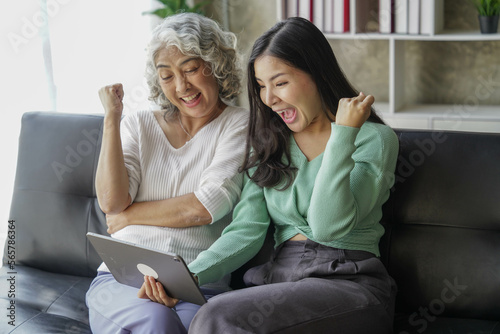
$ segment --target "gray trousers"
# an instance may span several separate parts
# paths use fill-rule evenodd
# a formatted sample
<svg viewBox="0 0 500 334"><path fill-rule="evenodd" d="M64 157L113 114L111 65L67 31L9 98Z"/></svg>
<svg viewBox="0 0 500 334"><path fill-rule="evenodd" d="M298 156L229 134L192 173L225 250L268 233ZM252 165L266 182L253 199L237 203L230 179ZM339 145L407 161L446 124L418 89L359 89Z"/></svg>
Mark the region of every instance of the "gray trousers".
<svg viewBox="0 0 500 334"><path fill-rule="evenodd" d="M289 241L277 248L271 260L267 264L249 269L244 278L248 288L224 293L213 298L199 310L190 326L189 333L201 334L276 333L298 333L383 334L392 333L392 329L396 286L394 281L388 274L380 259L368 252L344 250L328 247L309 240L305 241Z"/></svg>

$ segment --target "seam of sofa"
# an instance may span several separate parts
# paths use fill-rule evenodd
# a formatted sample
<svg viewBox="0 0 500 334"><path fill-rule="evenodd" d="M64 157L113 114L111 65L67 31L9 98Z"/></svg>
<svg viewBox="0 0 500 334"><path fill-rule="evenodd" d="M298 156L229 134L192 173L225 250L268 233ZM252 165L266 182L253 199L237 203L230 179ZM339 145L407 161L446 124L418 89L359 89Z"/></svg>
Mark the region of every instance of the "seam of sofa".
<svg viewBox="0 0 500 334"><path fill-rule="evenodd" d="M27 117L36 117L40 116L49 117L47 116L54 117L62 117L66 118L70 117L89 118L104 118L104 113L91 113L87 114L75 113L62 112L54 111L39 111L34 110L30 111L27 111L23 113L22 118Z"/></svg>
<svg viewBox="0 0 500 334"><path fill-rule="evenodd" d="M38 313L27 319L21 323L15 326L15 328L11 330L13 331L8 332L9 334L12 333L17 333L18 330L22 330L21 326L22 327L26 324L27 324L34 319L45 313L46 315L47 313L47 312L38 311ZM70 319L77 322L82 323L81 321L75 319L69 318L65 316L58 314L52 314L48 313L52 316L61 318ZM84 324L90 327L89 324Z"/></svg>
<svg viewBox="0 0 500 334"><path fill-rule="evenodd" d="M87 270L87 275L91 275L94 277L96 276L96 272L91 270L90 255L91 248L90 243L86 237L85 244L85 259ZM95 208L96 210L96 200L92 200L90 204L90 209L88 210L86 222L86 232L89 232L90 228L91 217L92 217L91 213Z"/></svg>
<svg viewBox="0 0 500 334"><path fill-rule="evenodd" d="M97 169L97 165L99 158L101 146L100 145L96 145L96 149L98 147L99 149L100 150L95 149L94 152L94 157L93 166L95 166L95 167L92 172L92 177L93 181L92 188L94 197L96 197L97 199L95 184L96 175ZM103 131L104 122L102 120L100 127L99 126L99 131L100 137L102 137ZM99 139L98 137L98 142L96 143L99 143Z"/></svg>
<svg viewBox="0 0 500 334"><path fill-rule="evenodd" d="M493 328L491 329L490 334L491 334L495 333L495 329L499 326L500 322L500 321L497 321L497 322Z"/></svg>
<svg viewBox="0 0 500 334"><path fill-rule="evenodd" d="M21 323L16 326L15 327L10 333L14 333L15 332L20 328L26 323L27 323L33 319L37 317L44 312L40 311L38 313L27 319Z"/></svg>
<svg viewBox="0 0 500 334"><path fill-rule="evenodd" d="M82 278L78 278L75 282L62 293L48 305L48 306L44 311L45 313L49 313L50 309L54 303L55 303L63 296L69 291L73 288L80 282L82 281ZM58 314L53 313L57 316ZM59 315L59 316L63 316L61 315ZM50 314L52 314L51 312ZM68 318L67 316L66 318ZM75 320L74 318L73 320Z"/></svg>
<svg viewBox="0 0 500 334"><path fill-rule="evenodd" d="M93 179L92 188L93 197L91 198L95 199L91 201L91 207L89 211L88 211L86 231L88 232L90 229L91 223L90 225L91 219L91 213L97 209L101 210L98 204L95 185L96 174L97 168L97 164L99 159L100 147L99 149L99 154L97 148L94 152L94 159L92 165L96 167L92 170L92 181ZM85 245L86 251L85 249L86 255L86 262L88 271L88 275L95 275L96 273L90 271L90 260L89 262L90 256L90 244L87 239ZM99 133L102 135L104 123L105 122L101 122L99 129Z"/></svg>
<svg viewBox="0 0 500 334"><path fill-rule="evenodd" d="M406 222L394 224L393 223L392 227L411 226L434 227L448 228L459 229L475 230L480 231L500 231L500 228L496 229L492 228L486 228L476 227L464 226L447 224L429 223L425 223L417 221L411 221Z"/></svg>

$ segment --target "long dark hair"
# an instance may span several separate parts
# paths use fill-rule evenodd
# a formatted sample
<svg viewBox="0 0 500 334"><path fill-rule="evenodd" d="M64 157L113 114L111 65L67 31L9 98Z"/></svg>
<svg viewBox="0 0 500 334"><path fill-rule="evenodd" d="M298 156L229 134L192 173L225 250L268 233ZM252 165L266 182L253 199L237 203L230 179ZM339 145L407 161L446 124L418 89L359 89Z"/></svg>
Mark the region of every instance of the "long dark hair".
<svg viewBox="0 0 500 334"><path fill-rule="evenodd" d="M356 97L359 93L351 85L343 73L329 44L323 33L313 24L308 20L298 17L292 17L278 23L258 38L254 44L248 63L248 90L250 115L245 158L242 169L247 171L251 168L256 167L251 177L254 182L263 187L270 187L282 185L282 189L287 188L293 180L296 169L290 165L291 160L289 146L291 131L278 114L264 104L260 97L260 87L256 80L254 65L256 60L263 55L268 55L278 58L291 66L299 69L309 74L317 86L324 111L329 119L333 121L328 111L335 115L337 111L339 100L345 97ZM372 108L369 122L384 123Z"/></svg>

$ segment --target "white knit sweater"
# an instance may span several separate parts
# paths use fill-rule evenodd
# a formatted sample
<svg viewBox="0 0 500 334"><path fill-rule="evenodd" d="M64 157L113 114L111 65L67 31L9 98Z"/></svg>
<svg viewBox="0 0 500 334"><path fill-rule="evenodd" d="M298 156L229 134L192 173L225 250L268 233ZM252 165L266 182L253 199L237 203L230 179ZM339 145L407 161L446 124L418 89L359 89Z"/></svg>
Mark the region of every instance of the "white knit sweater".
<svg viewBox="0 0 500 334"><path fill-rule="evenodd" d="M222 231L231 221L231 212L240 195L242 184L242 175L237 172L243 160L248 112L242 108L228 106L219 116L196 133L196 135L183 146L177 149L171 145L160 126L152 111L140 111L126 116L121 123L121 134L125 163L129 177L129 192L134 202L155 201L183 195L194 192L198 199L210 213L213 219L211 224L197 227L181 228L173 228L144 225L131 225L113 234L112 237L161 250L179 254L188 263L194 260L200 252L208 248L220 235ZM210 287L217 288L227 288L227 278ZM103 264L98 270L108 270Z"/></svg>

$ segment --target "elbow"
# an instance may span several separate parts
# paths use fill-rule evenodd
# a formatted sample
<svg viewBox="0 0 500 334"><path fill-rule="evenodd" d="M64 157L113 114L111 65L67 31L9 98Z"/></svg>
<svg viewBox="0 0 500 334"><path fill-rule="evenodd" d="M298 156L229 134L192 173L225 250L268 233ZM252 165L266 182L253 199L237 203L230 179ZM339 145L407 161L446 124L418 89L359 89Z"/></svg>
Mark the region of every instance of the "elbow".
<svg viewBox="0 0 500 334"><path fill-rule="evenodd" d="M106 214L109 215L116 215L124 211L128 206L130 202L130 196L128 197L128 201L118 200L105 196L97 196L100 209Z"/></svg>
<svg viewBox="0 0 500 334"><path fill-rule="evenodd" d="M124 207L123 209L118 207L118 206L110 204L110 203L98 201L101 211L108 215L116 215L124 211Z"/></svg>
<svg viewBox="0 0 500 334"><path fill-rule="evenodd" d="M203 208L198 208L200 209L195 212L194 211L190 218L192 227L193 226L199 226L208 225L212 223L213 222L213 218L209 211L204 207Z"/></svg>
<svg viewBox="0 0 500 334"><path fill-rule="evenodd" d="M186 222L187 226L185 227L195 226L199 226L208 225L215 221L213 215L197 197L195 193L192 193L187 195L188 200L187 204L186 210L182 210L182 219Z"/></svg>
<svg viewBox="0 0 500 334"><path fill-rule="evenodd" d="M212 219L211 218L203 217L193 217L190 224L189 223L187 227L196 226L201 226L208 225L212 223Z"/></svg>
<svg viewBox="0 0 500 334"><path fill-rule="evenodd" d="M101 211L102 211L107 215L117 215L124 211L124 209L116 209L112 207L102 207L101 205Z"/></svg>

